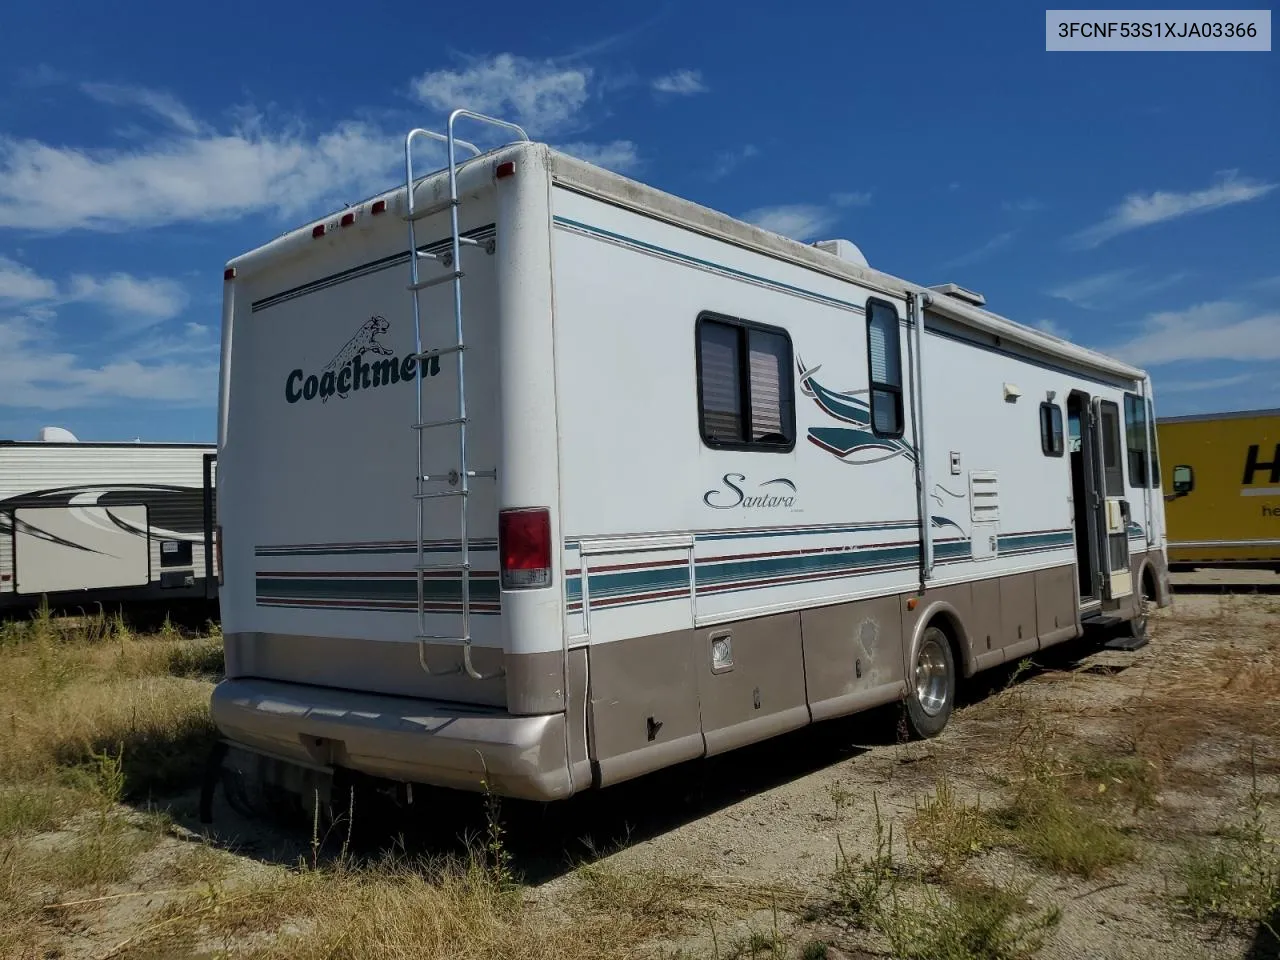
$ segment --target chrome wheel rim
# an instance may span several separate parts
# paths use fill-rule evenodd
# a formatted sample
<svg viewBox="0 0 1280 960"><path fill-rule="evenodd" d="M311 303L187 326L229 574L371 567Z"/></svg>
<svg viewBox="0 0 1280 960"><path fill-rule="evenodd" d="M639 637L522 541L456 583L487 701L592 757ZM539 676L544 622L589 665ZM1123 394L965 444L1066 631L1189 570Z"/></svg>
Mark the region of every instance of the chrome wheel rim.
<svg viewBox="0 0 1280 960"><path fill-rule="evenodd" d="M1139 592L1138 614L1135 620L1136 628L1141 632L1145 632L1148 628L1150 613L1150 597L1145 588Z"/></svg>
<svg viewBox="0 0 1280 960"><path fill-rule="evenodd" d="M932 717L938 715L946 705L948 695L949 671L946 656L941 644L947 642L930 631L922 640L915 664L915 687L916 699L925 714Z"/></svg>

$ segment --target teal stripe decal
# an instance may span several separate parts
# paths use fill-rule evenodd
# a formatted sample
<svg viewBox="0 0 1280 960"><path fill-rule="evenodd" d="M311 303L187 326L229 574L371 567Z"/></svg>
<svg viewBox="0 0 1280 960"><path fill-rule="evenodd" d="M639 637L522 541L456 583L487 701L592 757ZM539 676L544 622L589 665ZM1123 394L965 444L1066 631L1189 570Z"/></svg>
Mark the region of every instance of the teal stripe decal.
<svg viewBox="0 0 1280 960"><path fill-rule="evenodd" d="M912 567L919 563L918 542L837 551L823 550L794 555L701 560L696 562L696 581L699 594L723 593L800 582L831 580ZM591 605L620 606L664 601L690 595L687 568L683 564L619 571L589 572ZM1072 544L1071 530L1012 534L999 538L999 552L1018 555L1057 550ZM934 558L940 563L964 561L971 557L971 544L966 538L935 541ZM581 573L566 576L565 595L571 612L580 611L582 604Z"/></svg>
<svg viewBox="0 0 1280 960"><path fill-rule="evenodd" d="M349 575L329 576L302 573L260 574L256 578L257 603L264 605L299 605L346 609L417 609L417 590L414 576L401 574L365 577ZM448 578L431 577L423 580L424 601L431 612L446 612L461 605L462 585L460 577ZM500 601L496 572L476 572L471 576L470 597L478 612L498 612Z"/></svg>
<svg viewBox="0 0 1280 960"><path fill-rule="evenodd" d="M417 541L371 541L367 542L263 545L255 546L255 557L301 557L379 555L412 555L417 553ZM446 553L455 554L462 550L459 541L425 541L424 554ZM491 552L497 550L497 542L493 538L469 540L469 549L474 552Z"/></svg>

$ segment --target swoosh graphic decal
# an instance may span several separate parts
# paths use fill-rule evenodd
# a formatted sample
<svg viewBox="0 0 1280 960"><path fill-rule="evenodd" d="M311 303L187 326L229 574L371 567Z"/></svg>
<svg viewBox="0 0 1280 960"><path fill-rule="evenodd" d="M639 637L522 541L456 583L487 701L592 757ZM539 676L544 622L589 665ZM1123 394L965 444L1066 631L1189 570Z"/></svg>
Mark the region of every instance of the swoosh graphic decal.
<svg viewBox="0 0 1280 960"><path fill-rule="evenodd" d="M15 531L61 546L67 547L82 551L115 558L114 555L108 554L63 538L48 532L29 523L15 518L14 523Z"/></svg>

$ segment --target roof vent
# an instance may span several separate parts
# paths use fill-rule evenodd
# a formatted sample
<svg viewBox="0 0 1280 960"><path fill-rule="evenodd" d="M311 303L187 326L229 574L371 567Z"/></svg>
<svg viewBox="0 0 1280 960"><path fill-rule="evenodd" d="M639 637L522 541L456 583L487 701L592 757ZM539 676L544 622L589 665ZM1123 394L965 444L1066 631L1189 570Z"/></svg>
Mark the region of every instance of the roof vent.
<svg viewBox="0 0 1280 960"><path fill-rule="evenodd" d="M812 246L846 261L862 267L869 267L868 261L857 246L849 240L843 239L833 239L813 242Z"/></svg>
<svg viewBox="0 0 1280 960"><path fill-rule="evenodd" d="M962 287L954 283L943 284L930 286L929 289L954 298L978 307L982 307L986 304L985 297L981 294Z"/></svg>
<svg viewBox="0 0 1280 960"><path fill-rule="evenodd" d="M72 442L70 443L78 442L78 438L69 431L63 428L54 426L48 426L41 428L38 438L40 442L56 442L61 443Z"/></svg>

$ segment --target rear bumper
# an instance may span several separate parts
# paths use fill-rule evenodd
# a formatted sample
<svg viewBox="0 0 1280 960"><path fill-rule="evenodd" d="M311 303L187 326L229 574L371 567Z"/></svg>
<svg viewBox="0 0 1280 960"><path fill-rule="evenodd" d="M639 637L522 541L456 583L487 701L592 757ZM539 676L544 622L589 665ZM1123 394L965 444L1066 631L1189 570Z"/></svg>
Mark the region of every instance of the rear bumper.
<svg viewBox="0 0 1280 960"><path fill-rule="evenodd" d="M567 768L565 715L513 716L500 710L248 678L223 680L215 687L210 704L213 720L224 736L234 743L310 767L341 767L377 777L475 791L482 790L485 777L491 790L499 795L539 800L559 799L574 792Z"/></svg>

